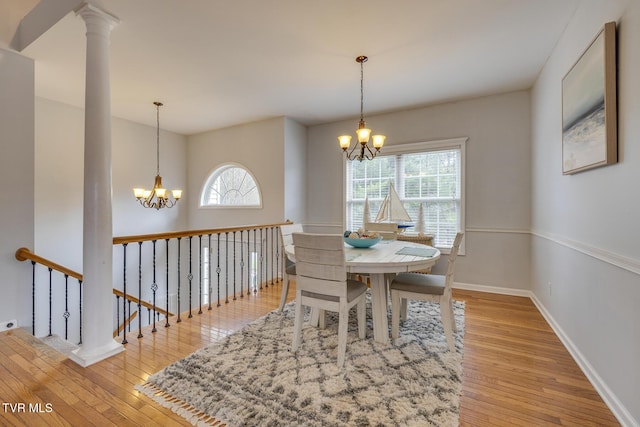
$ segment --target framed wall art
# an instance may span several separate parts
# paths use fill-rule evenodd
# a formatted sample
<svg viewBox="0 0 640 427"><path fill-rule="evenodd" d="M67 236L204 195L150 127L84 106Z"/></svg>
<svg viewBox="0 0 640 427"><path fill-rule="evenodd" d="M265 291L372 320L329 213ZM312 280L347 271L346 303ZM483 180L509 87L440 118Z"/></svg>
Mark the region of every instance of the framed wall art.
<svg viewBox="0 0 640 427"><path fill-rule="evenodd" d="M617 162L616 63L616 22L608 22L602 29L562 80L562 149L563 175L571 174Z"/></svg>

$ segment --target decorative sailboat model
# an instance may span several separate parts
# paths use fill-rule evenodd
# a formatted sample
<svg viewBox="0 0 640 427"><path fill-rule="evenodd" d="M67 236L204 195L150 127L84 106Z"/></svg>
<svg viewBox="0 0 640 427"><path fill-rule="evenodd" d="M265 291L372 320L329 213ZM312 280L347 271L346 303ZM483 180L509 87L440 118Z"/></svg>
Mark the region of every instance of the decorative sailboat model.
<svg viewBox="0 0 640 427"><path fill-rule="evenodd" d="M401 201L391 181L389 184L389 191L382 203L375 220L376 223L385 222L397 223L399 230L403 230L414 225L411 218L403 206Z"/></svg>

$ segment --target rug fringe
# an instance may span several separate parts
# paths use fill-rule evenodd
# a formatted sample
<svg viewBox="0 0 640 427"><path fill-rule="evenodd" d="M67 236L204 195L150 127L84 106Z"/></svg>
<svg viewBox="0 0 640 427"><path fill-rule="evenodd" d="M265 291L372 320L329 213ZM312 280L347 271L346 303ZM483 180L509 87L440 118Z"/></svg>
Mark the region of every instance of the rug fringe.
<svg viewBox="0 0 640 427"><path fill-rule="evenodd" d="M136 385L134 388L160 405L170 410L195 426L201 426L220 427L227 426L225 422L217 419L203 412L183 401L172 396L153 384L147 382L141 385Z"/></svg>

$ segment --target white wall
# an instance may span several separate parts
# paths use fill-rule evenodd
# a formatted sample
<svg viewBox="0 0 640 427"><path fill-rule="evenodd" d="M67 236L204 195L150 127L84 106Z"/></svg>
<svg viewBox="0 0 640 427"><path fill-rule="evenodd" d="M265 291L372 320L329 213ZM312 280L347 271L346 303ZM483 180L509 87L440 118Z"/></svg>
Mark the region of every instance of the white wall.
<svg viewBox="0 0 640 427"><path fill-rule="evenodd" d="M17 320L20 326L30 324L30 313L23 308L30 306L30 280L31 264L27 262L19 263L15 258L15 251L21 247L34 248L34 133L33 129L34 115L34 64L32 60L15 53L0 49L0 180L3 184L2 189L4 202L0 212L0 222L2 229L0 236L0 289L2 296L0 301L0 329L4 328L8 320Z"/></svg>
<svg viewBox="0 0 640 427"><path fill-rule="evenodd" d="M78 272L82 272L83 171L84 133L84 110L37 97L36 106L35 235L35 248L38 254ZM186 207L182 201L173 208L158 211L141 207L133 196L132 188L136 186L152 187L156 171L156 128L138 124L112 117L112 156L113 226L114 236L174 231L186 228ZM161 130L160 137L160 171L165 187L186 189L186 137ZM153 106L150 102L150 114L154 114Z"/></svg>
<svg viewBox="0 0 640 427"><path fill-rule="evenodd" d="M306 217L306 188L307 184L306 173L306 147L307 138L306 136L307 128L289 118L285 118L284 163L284 218L296 222L303 222Z"/></svg>
<svg viewBox="0 0 640 427"><path fill-rule="evenodd" d="M284 171L285 121L283 117L240 125L189 136L188 141L188 183L189 229L208 229L231 226L281 222L285 219L284 196L285 176ZM262 208L203 208L199 207L202 188L211 173L220 166L228 162L237 163L250 170L260 187L262 199Z"/></svg>
<svg viewBox="0 0 640 427"><path fill-rule="evenodd" d="M637 189L640 178L640 92L640 51L636 48L640 37L640 5L635 1L607 0L587 0L582 3L541 73L532 91L532 227L535 236L532 240L532 291L567 345L614 412L625 425L637 425L640 421L640 370L637 365L640 358L640 252L639 237L640 200ZM619 163L569 176L563 176L561 166L561 79L602 27L608 21L618 21L618 101Z"/></svg>
<svg viewBox="0 0 640 427"><path fill-rule="evenodd" d="M529 288L529 235L521 232L530 228L530 98L527 90L500 95L492 96L365 118L369 127L375 132L386 134L388 145L463 137L468 137L466 153L466 255L458 258L456 281L481 285L525 289ZM358 120L354 120L310 127L308 134L308 173L307 222L315 229L326 229L338 233L344 226L343 197L344 177L343 155L335 138L342 133L354 133Z"/></svg>

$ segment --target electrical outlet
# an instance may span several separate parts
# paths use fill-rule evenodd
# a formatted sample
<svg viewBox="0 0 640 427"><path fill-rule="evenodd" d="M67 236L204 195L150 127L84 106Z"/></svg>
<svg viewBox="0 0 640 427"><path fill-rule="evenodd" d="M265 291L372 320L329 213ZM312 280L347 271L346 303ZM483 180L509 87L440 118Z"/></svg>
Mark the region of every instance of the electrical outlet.
<svg viewBox="0 0 640 427"><path fill-rule="evenodd" d="M14 329L18 327L18 323L17 320L9 320L11 321L7 321L0 323L0 332L6 331L7 330Z"/></svg>

